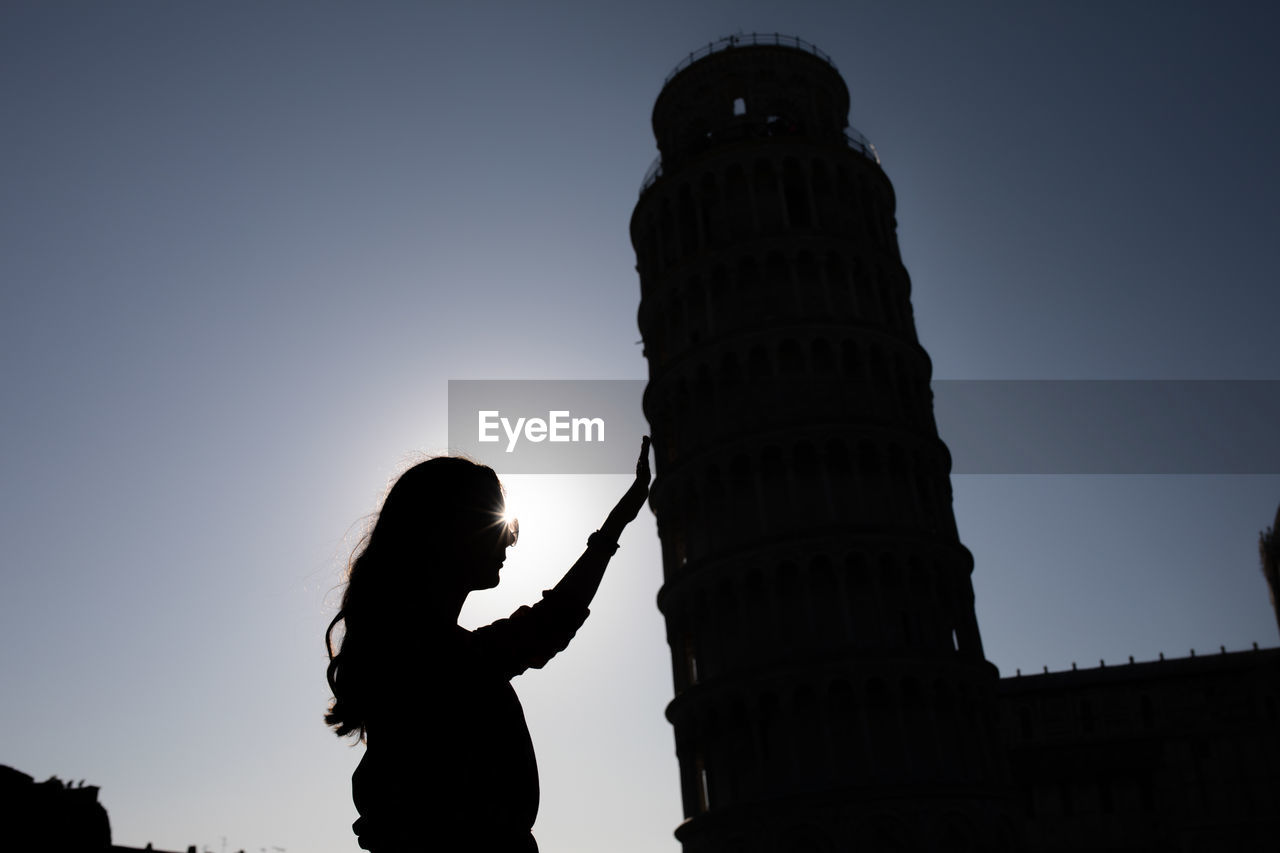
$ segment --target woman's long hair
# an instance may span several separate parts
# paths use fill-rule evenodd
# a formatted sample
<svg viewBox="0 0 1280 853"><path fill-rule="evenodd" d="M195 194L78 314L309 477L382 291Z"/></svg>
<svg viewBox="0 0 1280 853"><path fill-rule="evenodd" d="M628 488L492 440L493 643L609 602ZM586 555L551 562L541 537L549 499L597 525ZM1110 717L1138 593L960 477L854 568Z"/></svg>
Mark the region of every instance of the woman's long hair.
<svg viewBox="0 0 1280 853"><path fill-rule="evenodd" d="M399 647L412 637L411 628L416 616L432 604L422 599L434 590L453 590L461 579L439 573L459 570L454 559L460 542L501 525L502 487L493 469L460 457L436 457L413 466L398 478L386 497L373 527L358 545L349 564L346 587L338 611L324 633L329 659L327 679L334 698L324 718L339 737L354 734L365 740L371 690L375 690L379 666L392 663ZM342 639L334 641L337 624L343 623Z"/></svg>

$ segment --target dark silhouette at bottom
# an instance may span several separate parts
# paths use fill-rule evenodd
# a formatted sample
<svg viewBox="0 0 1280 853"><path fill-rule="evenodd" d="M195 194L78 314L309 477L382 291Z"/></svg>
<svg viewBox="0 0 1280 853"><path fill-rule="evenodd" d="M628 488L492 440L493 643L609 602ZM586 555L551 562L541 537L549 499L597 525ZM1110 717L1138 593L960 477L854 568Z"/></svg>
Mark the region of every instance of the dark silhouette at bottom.
<svg viewBox="0 0 1280 853"><path fill-rule="evenodd" d="M0 840L0 850L18 853L167 853L148 844L143 848L113 844L108 812L99 800L100 786L61 781L56 775L38 784L32 776L7 766L0 766L0 825L5 828ZM186 853L196 853L196 845L186 847Z"/></svg>
<svg viewBox="0 0 1280 853"><path fill-rule="evenodd" d="M516 543L519 526L506 519L502 486L492 469L458 457L435 457L410 469L393 485L366 540L353 558L340 609L325 634L330 656L328 679L335 698L325 718L338 735L357 735L367 747L353 778L353 797L360 817L353 826L362 848L378 853L423 849L537 851L532 829L539 802L538 774L531 738L511 679L531 668L539 668L568 644L583 621L624 526L634 519L648 497L648 437L644 437L634 482L565 576L540 601L486 627L469 632L456 623L468 593L496 586L507 548ZM333 635L342 622L341 640Z"/></svg>
<svg viewBox="0 0 1280 853"><path fill-rule="evenodd" d="M34 778L11 767L0 766L0 820L5 828L1 847L25 853L89 853L94 850L106 853L112 849L110 824L106 810L98 801L99 787L64 783L55 776L39 784Z"/></svg>

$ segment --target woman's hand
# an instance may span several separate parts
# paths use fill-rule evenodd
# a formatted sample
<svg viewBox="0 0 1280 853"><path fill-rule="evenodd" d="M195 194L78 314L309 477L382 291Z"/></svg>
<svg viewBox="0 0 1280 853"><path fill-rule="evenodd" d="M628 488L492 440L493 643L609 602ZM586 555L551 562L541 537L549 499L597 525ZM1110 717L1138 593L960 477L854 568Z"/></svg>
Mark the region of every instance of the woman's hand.
<svg viewBox="0 0 1280 853"><path fill-rule="evenodd" d="M636 467L636 476L634 482L610 513L600 531L615 540L629 522L635 519L647 500L651 476L649 460L650 436L643 436L642 445Z"/></svg>

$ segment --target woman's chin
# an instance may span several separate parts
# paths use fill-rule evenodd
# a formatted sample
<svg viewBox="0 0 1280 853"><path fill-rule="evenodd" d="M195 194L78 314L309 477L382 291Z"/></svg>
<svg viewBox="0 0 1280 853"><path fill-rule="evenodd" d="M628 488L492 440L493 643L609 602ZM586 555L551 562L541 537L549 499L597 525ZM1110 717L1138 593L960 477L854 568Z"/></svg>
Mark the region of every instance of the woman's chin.
<svg viewBox="0 0 1280 853"><path fill-rule="evenodd" d="M501 567L500 565L487 571L476 572L475 581L473 586L473 590L481 590L494 588L499 585L500 578L499 574Z"/></svg>

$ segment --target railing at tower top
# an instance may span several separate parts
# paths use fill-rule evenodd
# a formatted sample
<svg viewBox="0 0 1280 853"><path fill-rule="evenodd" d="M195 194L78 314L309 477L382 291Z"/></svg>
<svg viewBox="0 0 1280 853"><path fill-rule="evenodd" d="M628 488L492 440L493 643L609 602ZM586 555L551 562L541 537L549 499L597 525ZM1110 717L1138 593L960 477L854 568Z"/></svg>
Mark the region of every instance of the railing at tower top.
<svg viewBox="0 0 1280 853"><path fill-rule="evenodd" d="M878 165L881 163L878 153L875 147L865 136L855 129L850 127L845 129L843 138L847 146ZM639 190L641 197L663 174L663 165L660 153L652 162L646 172Z"/></svg>
<svg viewBox="0 0 1280 853"><path fill-rule="evenodd" d="M711 54L742 45L757 46L785 46L800 49L821 59L835 69L835 65L831 57L812 44L798 37L778 34L751 33L727 36L694 51L678 63L667 76L664 81L664 86L680 72L698 60Z"/></svg>
<svg viewBox="0 0 1280 853"><path fill-rule="evenodd" d="M640 196L660 178L663 172L661 155L659 154L655 158L647 170L642 182L639 192Z"/></svg>
<svg viewBox="0 0 1280 853"><path fill-rule="evenodd" d="M876 148L865 136L855 129L850 127L845 129L844 134L845 141L848 146L879 165L881 164Z"/></svg>

